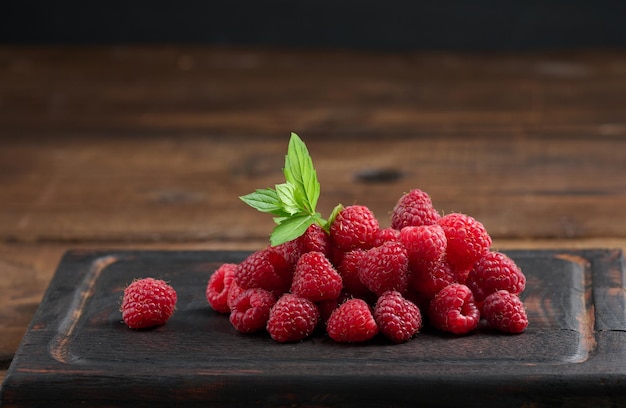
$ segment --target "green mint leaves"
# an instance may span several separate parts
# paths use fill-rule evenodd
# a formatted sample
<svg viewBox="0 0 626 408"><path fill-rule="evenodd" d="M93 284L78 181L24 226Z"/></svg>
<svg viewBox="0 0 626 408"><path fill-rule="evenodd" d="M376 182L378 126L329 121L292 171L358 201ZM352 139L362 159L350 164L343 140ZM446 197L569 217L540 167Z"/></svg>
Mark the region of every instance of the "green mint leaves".
<svg viewBox="0 0 626 408"><path fill-rule="evenodd" d="M329 221L324 220L316 210L317 203L320 195L320 187L310 154L304 143L297 134L292 132L288 147L288 151L285 157L285 166L283 170L286 183L278 184L273 188L259 189L252 193L239 197L242 201L259 211L273 214L276 225L270 237L270 243L274 246L294 239L302 235L312 224L317 223L327 231L330 224L340 209L341 205L336 207Z"/></svg>

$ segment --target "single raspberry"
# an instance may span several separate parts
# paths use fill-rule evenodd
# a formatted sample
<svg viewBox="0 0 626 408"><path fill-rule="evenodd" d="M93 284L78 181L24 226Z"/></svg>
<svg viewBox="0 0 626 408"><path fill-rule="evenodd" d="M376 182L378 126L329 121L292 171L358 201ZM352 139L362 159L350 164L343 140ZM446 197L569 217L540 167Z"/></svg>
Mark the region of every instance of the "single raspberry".
<svg viewBox="0 0 626 408"><path fill-rule="evenodd" d="M520 333L524 331L528 325L528 318L522 301L515 295L505 290L499 290L485 297L482 307L481 316L486 319L489 324L494 328L501 331L509 333Z"/></svg>
<svg viewBox="0 0 626 408"><path fill-rule="evenodd" d="M302 255L296 266L291 287L291 293L301 297L304 297L315 302L328 299L334 299L338 297L342 289L342 279L331 263L322 252L314 251Z"/></svg>
<svg viewBox="0 0 626 408"><path fill-rule="evenodd" d="M374 242L374 246L380 246L388 241L400 241L400 231L396 229L392 228L385 228L379 230L376 235Z"/></svg>
<svg viewBox="0 0 626 408"><path fill-rule="evenodd" d="M427 298L433 298L440 290L453 283L457 283L457 277L454 270L448 262L444 260L443 261L435 262L429 265L413 271L411 278L412 288Z"/></svg>
<svg viewBox="0 0 626 408"><path fill-rule="evenodd" d="M214 310L220 313L230 313L230 308L228 305L228 293L233 282L237 265L232 263L225 263L220 266L209 278L206 289L206 297L209 304Z"/></svg>
<svg viewBox="0 0 626 408"><path fill-rule="evenodd" d="M301 249L303 253L316 251L322 253L328 257L330 253L331 242L329 234L325 231L317 224L313 224L308 227L304 234L298 238Z"/></svg>
<svg viewBox="0 0 626 408"><path fill-rule="evenodd" d="M470 332L478 326L480 319L480 313L475 303L471 290L465 285L454 283L446 287L437 293L430 304L428 315L430 323L436 328L443 331L458 334L465 334Z"/></svg>
<svg viewBox="0 0 626 408"><path fill-rule="evenodd" d="M337 268L337 270L342 277L343 287L345 291L352 294L357 297L365 296L371 292L361 281L359 277L359 265L361 260L365 255L367 251L360 249L356 249L352 251L346 252Z"/></svg>
<svg viewBox="0 0 626 408"><path fill-rule="evenodd" d="M287 262L282 255L271 248L267 248L252 253L238 265L235 274L235 282L243 289L259 288L271 291L277 294L281 294L288 290L291 280L291 270Z"/></svg>
<svg viewBox="0 0 626 408"><path fill-rule="evenodd" d="M330 338L338 342L346 343L367 341L375 336L378 332L378 327L374 318L371 310L367 303L360 299L354 298L346 301L334 310L327 321L327 331Z"/></svg>
<svg viewBox="0 0 626 408"><path fill-rule="evenodd" d="M407 226L411 226L430 225L436 223L440 216L433 206L430 196L424 191L418 189L414 189L402 196L398 201L394 207L391 218L391 227L395 229L400 230Z"/></svg>
<svg viewBox="0 0 626 408"><path fill-rule="evenodd" d="M330 227L330 236L335 245L341 249L347 251L358 248L367 249L373 247L377 232L380 228L379 223L370 209L364 206L356 205L346 207L339 212Z"/></svg>
<svg viewBox="0 0 626 408"><path fill-rule="evenodd" d="M491 251L486 254L475 263L474 268L468 273L466 285L472 290L476 301L480 302L485 299L488 295L499 290L506 290L513 294L519 294L525 289L526 279L521 270L511 258L504 254L496 251Z"/></svg>
<svg viewBox="0 0 626 408"><path fill-rule="evenodd" d="M162 280L151 278L142 278L134 281L125 288L121 306L122 318L129 328L136 329L140 329L165 324L174 312L177 299L176 291L168 284Z"/></svg>
<svg viewBox="0 0 626 408"><path fill-rule="evenodd" d="M456 277L456 282L458 283L467 284L467 278L470 272L473 268L474 267L466 267L468 268L461 269L457 268L453 268L454 273Z"/></svg>
<svg viewBox="0 0 626 408"><path fill-rule="evenodd" d="M279 254L283 257L287 264L287 269L291 271L295 268L295 266L303 251L300 239L295 239L275 246L271 247L271 249Z"/></svg>
<svg viewBox="0 0 626 408"><path fill-rule="evenodd" d="M381 246L367 250L365 255L359 264L359 277L362 283L370 290L380 296L383 293L389 290L396 290L402 293L406 293L408 286L408 259L406 250L400 242L390 241Z"/></svg>
<svg viewBox="0 0 626 408"><path fill-rule="evenodd" d="M270 309L276 302L276 298L273 293L262 289L247 289L240 294L233 302L233 306L230 315L229 320L236 330L242 333L250 333L255 332L265 327L269 318Z"/></svg>
<svg viewBox="0 0 626 408"><path fill-rule="evenodd" d="M492 241L483 224L472 217L461 213L450 213L441 218L438 223L444 230L447 240L447 246L446 255L449 262L457 269L466 269L470 267L483 255L489 251Z"/></svg>
<svg viewBox="0 0 626 408"><path fill-rule="evenodd" d="M234 278L230 285L227 295L227 304L229 308L229 310L232 310L234 301L244 290L238 285L237 284Z"/></svg>
<svg viewBox="0 0 626 408"><path fill-rule="evenodd" d="M415 226L408 226L403 228L400 232L400 239L407 250L407 254L409 258L409 264L411 269L422 269L440 261L444 258L447 246L447 240L443 228L436 223L431 225Z"/></svg>
<svg viewBox="0 0 626 408"><path fill-rule="evenodd" d="M270 313L266 328L272 338L278 342L288 342L301 340L310 336L313 332L320 318L320 314L317 305L313 302L309 300L290 293L287 293L282 295L270 310Z"/></svg>
<svg viewBox="0 0 626 408"><path fill-rule="evenodd" d="M420 329L422 325L422 319L420 310L415 304L406 299L398 291L389 291L382 294L377 301L374 310L374 317L381 333L395 343L400 343L405 342L412 338Z"/></svg>

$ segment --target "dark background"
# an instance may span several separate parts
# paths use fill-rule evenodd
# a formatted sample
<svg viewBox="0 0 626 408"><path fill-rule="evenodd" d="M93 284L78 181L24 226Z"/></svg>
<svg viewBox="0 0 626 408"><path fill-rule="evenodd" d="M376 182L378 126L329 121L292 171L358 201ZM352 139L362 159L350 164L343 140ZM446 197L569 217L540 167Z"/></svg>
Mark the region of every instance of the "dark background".
<svg viewBox="0 0 626 408"><path fill-rule="evenodd" d="M24 1L15 0L0 6L0 44L139 44L154 43L265 46L283 46L382 49L517 50L531 49L621 47L626 46L626 1L542 1L532 0L516 2L483 0L479 1L449 0L408 1L404 0L370 1L289 0L163 1Z"/></svg>

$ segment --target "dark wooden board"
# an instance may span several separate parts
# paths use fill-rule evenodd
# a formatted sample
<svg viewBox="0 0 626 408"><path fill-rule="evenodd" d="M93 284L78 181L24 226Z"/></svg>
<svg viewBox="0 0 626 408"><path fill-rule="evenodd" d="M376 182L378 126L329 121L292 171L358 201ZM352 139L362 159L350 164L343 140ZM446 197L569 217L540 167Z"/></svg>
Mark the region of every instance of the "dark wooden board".
<svg viewBox="0 0 626 408"><path fill-rule="evenodd" d="M226 317L209 309L204 292L209 275L223 262L240 262L248 253L227 251L71 251L64 256L10 367L1 391L1 407L42 406L195 406L313 406L317 407L408 406L443 406L458 402L466 406L535 406L567 404L594 404L617 405L626 403L626 322L623 256L621 250L593 249L585 250L505 251L521 266L529 281L523 297L531 322L525 334L502 335L483 328L467 337L446 335L426 329L408 344L392 345L381 337L361 345L336 344L321 333L308 340L290 344L275 343L267 334L237 335ZM118 307L124 286L136 277L153 276L169 280L180 295L176 313L167 324L151 330L133 331L123 325Z"/></svg>

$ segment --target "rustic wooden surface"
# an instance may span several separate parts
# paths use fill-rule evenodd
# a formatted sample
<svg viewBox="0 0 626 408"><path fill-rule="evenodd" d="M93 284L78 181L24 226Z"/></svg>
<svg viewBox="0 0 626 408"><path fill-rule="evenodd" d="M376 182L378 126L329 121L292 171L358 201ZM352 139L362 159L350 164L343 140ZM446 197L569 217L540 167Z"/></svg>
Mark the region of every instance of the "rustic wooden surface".
<svg viewBox="0 0 626 408"><path fill-rule="evenodd" d="M240 262L249 252L235 251L70 251L62 260L5 381L2 399L7 408L58 405L66 407L99 406L161 406L182 404L186 406L245 407L253 405L296 406L386 407L391 406L452 406L463 400L464 407L507 406L561 406L576 401L578 406L621 405L626 401L626 390L622 385L626 378L626 307L624 258L622 250L557 250L511 250L507 252L525 272L529 283L522 296L531 323L522 336L503 335L483 326L468 336L448 336L426 327L410 342L393 344L381 335L364 344L348 346L334 342L320 331L301 343L278 345L266 334L237 335L226 315L217 313L208 306L202 288L212 272L225 262ZM139 333L126 328L116 305L127 282L144 276L147 269L153 277L166 280L176 288L179 300L176 312L166 325ZM489 393L475 392L479 387L488 387Z"/></svg>
<svg viewBox="0 0 626 408"><path fill-rule="evenodd" d="M310 148L322 186L321 211L327 214L336 202L370 205L385 226L396 198L414 186L429 191L436 206L443 212L459 211L471 214L486 224L497 248L551 248L626 247L626 54L618 51L593 51L514 54L396 53L240 49L120 47L84 48L25 48L0 46L0 274L0 381L63 253L70 248L181 249L254 249L266 243L272 219L244 206L236 196L281 182L281 168L290 130L298 132Z"/></svg>

